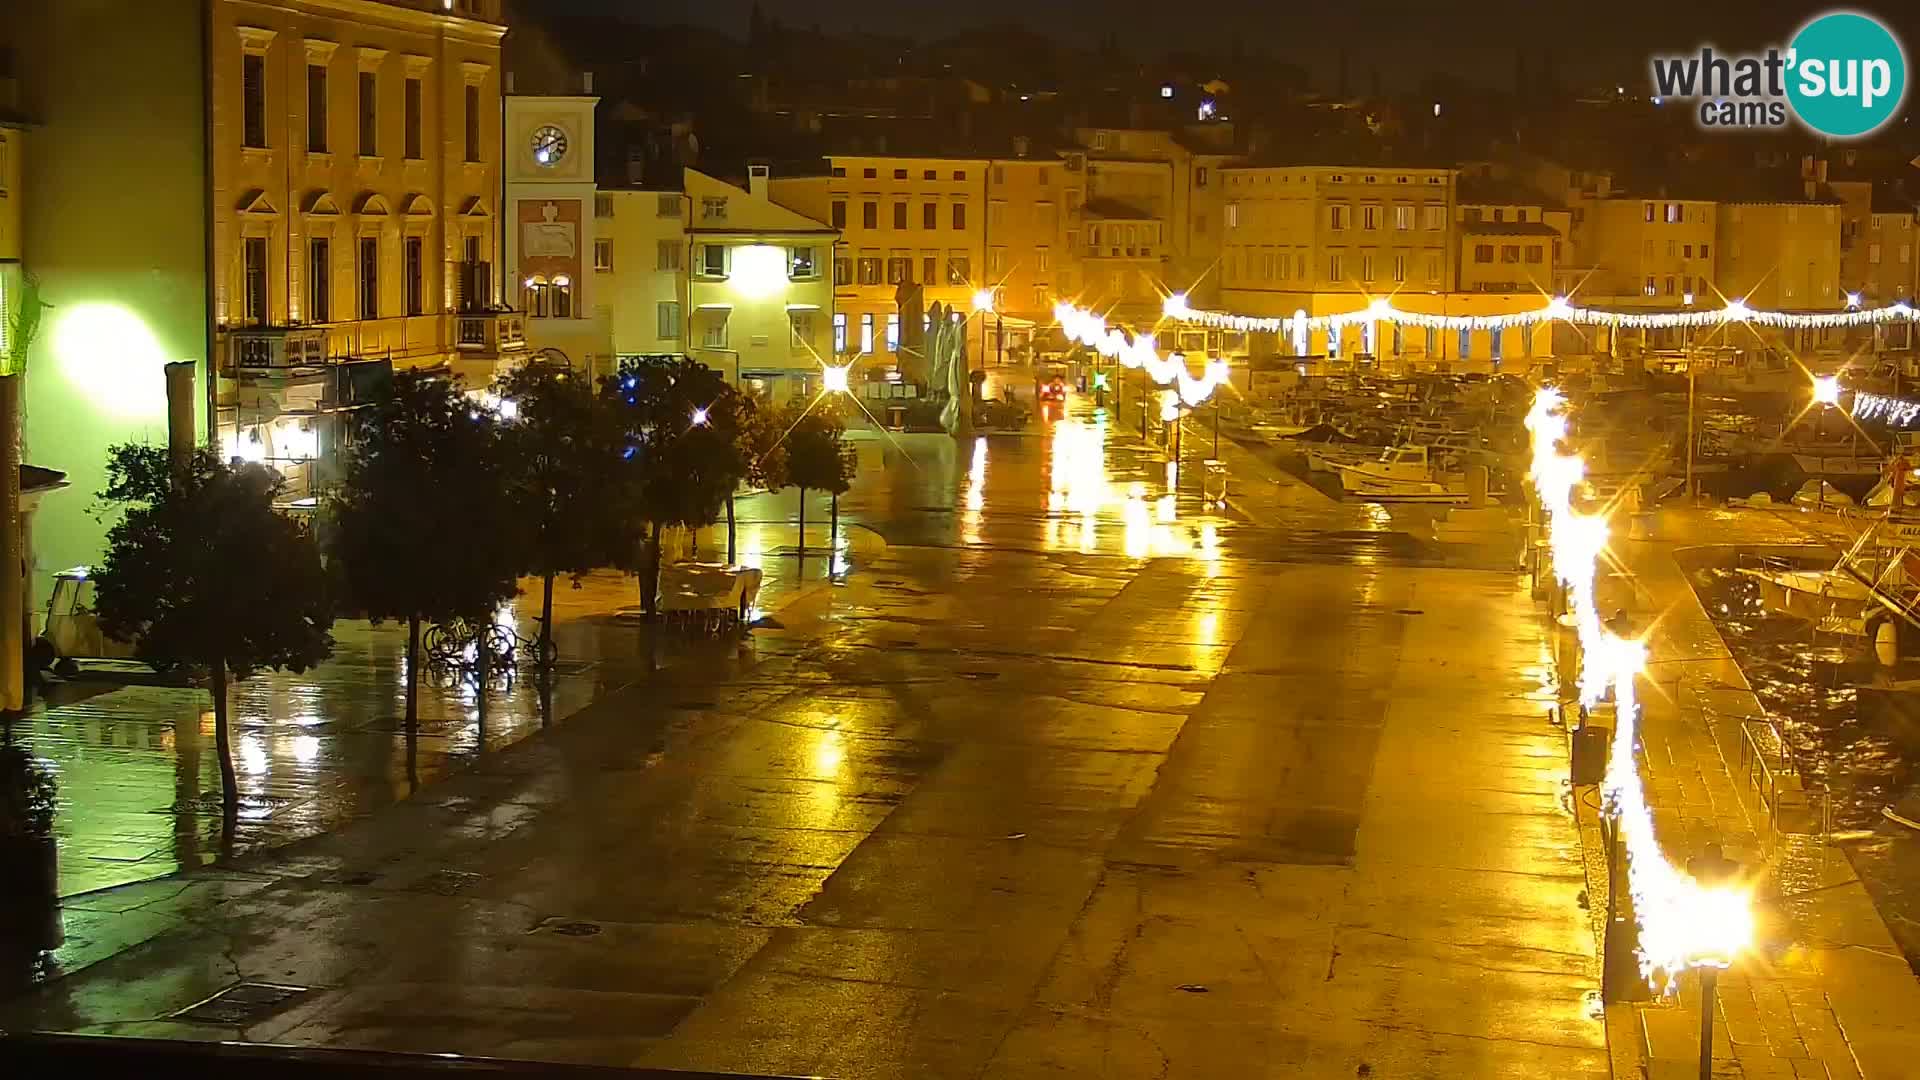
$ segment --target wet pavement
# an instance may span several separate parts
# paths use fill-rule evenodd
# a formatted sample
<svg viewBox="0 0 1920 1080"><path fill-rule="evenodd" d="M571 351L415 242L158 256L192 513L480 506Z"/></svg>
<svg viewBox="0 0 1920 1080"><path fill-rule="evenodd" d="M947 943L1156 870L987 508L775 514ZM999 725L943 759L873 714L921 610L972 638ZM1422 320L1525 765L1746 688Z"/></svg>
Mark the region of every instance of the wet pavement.
<svg viewBox="0 0 1920 1080"><path fill-rule="evenodd" d="M54 684L40 709L10 726L11 735L54 769L61 794L56 820L62 894L69 896L149 879L291 842L367 816L643 677L648 671L735 647L652 630L637 619L637 582L627 575L602 571L574 586L566 578L555 583L555 638L560 660L545 689L529 667L495 681L483 702L471 679L423 678L418 730L408 739L404 718L405 627L346 620L335 625L335 656L307 673L268 672L233 686L230 719L242 803L235 828L224 827L210 700L202 687L166 685L129 665L93 666L76 681ZM822 555L803 568L793 556L793 532L771 524L748 524L738 533L743 561L763 567L762 611L777 609L803 588L823 585L827 564ZM500 621L527 638L537 634L540 583L529 579L520 598L501 612ZM824 551L824 527L811 542Z"/></svg>
<svg viewBox="0 0 1920 1080"><path fill-rule="evenodd" d="M1586 1000L1598 983L1579 840L1564 798L1565 742L1543 719L1551 689L1542 624L1519 575L1485 570L1477 555L1400 530L1375 508L1336 502L1247 464L1243 493L1224 510L1201 506L1196 477L1169 492L1165 462L1081 409L1071 424L966 443L925 436L863 442L864 479L840 503L846 521L887 541L854 552L845 582L799 593L749 642L695 647L679 664L638 665L624 627L577 619L574 654L616 656L580 673L571 720L485 755L468 719L449 709L446 779L285 847L70 901L65 977L0 1006L0 1025L838 1076L1606 1076L1605 1031ZM224 1025L170 1016L244 978L309 988L276 1010ZM393 777L389 736L369 773ZM784 517L775 500L742 517Z"/></svg>

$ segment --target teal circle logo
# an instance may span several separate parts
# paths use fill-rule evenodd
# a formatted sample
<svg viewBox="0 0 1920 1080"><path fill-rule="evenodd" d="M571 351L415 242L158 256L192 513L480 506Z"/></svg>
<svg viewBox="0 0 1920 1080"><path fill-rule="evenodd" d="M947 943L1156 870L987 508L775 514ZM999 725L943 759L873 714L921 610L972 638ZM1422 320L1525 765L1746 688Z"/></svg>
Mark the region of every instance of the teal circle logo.
<svg viewBox="0 0 1920 1080"><path fill-rule="evenodd" d="M1869 134L1891 119L1904 99L1906 64L1900 43L1879 21L1854 12L1836 12L1820 16L1803 27L1790 44L1786 92L1792 107L1804 124L1820 133L1840 139Z"/></svg>

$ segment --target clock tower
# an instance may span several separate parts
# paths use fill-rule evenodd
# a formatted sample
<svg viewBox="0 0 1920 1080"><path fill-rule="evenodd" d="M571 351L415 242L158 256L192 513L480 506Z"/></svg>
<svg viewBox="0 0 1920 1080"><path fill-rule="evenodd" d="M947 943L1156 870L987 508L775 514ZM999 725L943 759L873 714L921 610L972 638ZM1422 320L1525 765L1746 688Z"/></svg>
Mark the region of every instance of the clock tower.
<svg viewBox="0 0 1920 1080"><path fill-rule="evenodd" d="M611 255L596 228L594 113L598 98L591 95L590 78L583 82L588 94L561 96L506 94L502 161L505 175L504 247L510 275L502 280L503 294L514 307L525 312L528 343L532 351L557 350L578 370L600 371L610 363L608 324L594 281L597 266L610 264Z"/></svg>

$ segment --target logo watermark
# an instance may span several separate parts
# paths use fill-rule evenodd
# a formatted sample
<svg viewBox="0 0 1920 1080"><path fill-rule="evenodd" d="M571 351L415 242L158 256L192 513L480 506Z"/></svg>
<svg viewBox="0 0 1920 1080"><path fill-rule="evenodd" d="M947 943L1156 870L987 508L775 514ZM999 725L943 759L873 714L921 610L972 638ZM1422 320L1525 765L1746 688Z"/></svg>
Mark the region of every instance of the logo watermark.
<svg viewBox="0 0 1920 1080"><path fill-rule="evenodd" d="M1688 102L1702 128L1769 129L1785 127L1793 118L1815 133L1842 139L1869 135L1895 117L1905 96L1907 67L1901 43L1884 24L1868 15L1840 10L1818 16L1800 28L1786 48L1773 46L1760 53L1724 54L1704 45L1697 54L1654 56L1651 63L1655 102Z"/></svg>

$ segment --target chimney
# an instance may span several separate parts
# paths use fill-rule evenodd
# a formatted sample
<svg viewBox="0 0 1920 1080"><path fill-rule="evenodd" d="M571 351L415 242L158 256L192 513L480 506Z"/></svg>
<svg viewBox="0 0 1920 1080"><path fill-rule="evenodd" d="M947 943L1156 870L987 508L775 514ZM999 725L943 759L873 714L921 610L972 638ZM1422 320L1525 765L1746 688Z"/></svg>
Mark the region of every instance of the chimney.
<svg viewBox="0 0 1920 1080"><path fill-rule="evenodd" d="M1018 158L1026 158L1029 152L1030 144L1029 137L1022 135L1013 137L1012 143L1014 155Z"/></svg>
<svg viewBox="0 0 1920 1080"><path fill-rule="evenodd" d="M516 93L516 73L508 70L503 77L503 93L510 96Z"/></svg>
<svg viewBox="0 0 1920 1080"><path fill-rule="evenodd" d="M749 164L748 169L748 190L757 199L768 199L768 193L770 173L770 166L763 164Z"/></svg>
<svg viewBox="0 0 1920 1080"><path fill-rule="evenodd" d="M581 81L582 85L582 95L591 97L594 93L594 76L592 71L586 71L582 73Z"/></svg>

